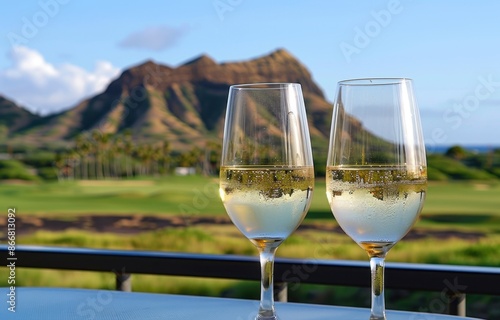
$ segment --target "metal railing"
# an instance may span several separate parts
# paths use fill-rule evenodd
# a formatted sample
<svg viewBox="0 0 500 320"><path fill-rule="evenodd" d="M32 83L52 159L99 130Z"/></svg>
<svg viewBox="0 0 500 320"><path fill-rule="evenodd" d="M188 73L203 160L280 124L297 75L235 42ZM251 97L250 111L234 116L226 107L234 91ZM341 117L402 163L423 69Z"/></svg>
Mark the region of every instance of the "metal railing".
<svg viewBox="0 0 500 320"><path fill-rule="evenodd" d="M109 272L116 274L116 290L128 291L132 289L131 274L147 274L249 280L260 281L260 270L258 258L246 256L137 251L29 246L16 246L16 267ZM500 286L496 285L500 279L500 268L448 265L413 264L407 263L386 263L386 273L385 288L390 289L398 289L440 292L448 306L448 314L466 316L465 301L466 294L500 295ZM277 300L286 301L288 286L294 287L301 283L363 287L370 287L369 262L365 261L298 259L276 258L274 275L276 286ZM1 258L6 261L8 254L7 245L0 245Z"/></svg>

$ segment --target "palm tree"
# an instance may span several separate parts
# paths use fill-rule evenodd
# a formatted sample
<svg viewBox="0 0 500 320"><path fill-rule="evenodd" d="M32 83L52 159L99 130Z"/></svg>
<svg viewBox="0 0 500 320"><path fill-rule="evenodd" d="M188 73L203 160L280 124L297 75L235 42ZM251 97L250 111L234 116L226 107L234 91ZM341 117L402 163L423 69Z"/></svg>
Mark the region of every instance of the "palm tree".
<svg viewBox="0 0 500 320"><path fill-rule="evenodd" d="M150 154L149 145L145 144L140 144L142 145L138 145L135 149L135 153L137 157L139 160L140 165L139 170L139 174L142 175L147 175L148 173L147 166L148 168Z"/></svg>
<svg viewBox="0 0 500 320"><path fill-rule="evenodd" d="M180 154L179 159L179 166L184 167L199 167L200 164L203 163L203 156L204 154L202 150L197 147L194 147L194 148L187 152Z"/></svg>
<svg viewBox="0 0 500 320"><path fill-rule="evenodd" d="M221 144L211 141L206 142L205 155L204 173L208 175L212 174L219 168L221 156L222 148Z"/></svg>
<svg viewBox="0 0 500 320"><path fill-rule="evenodd" d="M73 150L69 150L65 157L66 159L65 164L65 168L67 171L68 179L74 180L78 175L79 172L77 170L79 167L79 161L80 155L75 151L77 150L71 149Z"/></svg>
<svg viewBox="0 0 500 320"><path fill-rule="evenodd" d="M80 167L81 165L80 171L81 175L80 176L81 179L88 179L88 167L89 161L88 161L90 150L90 143L87 138L84 134L80 134L76 137L75 148L77 153L79 154L80 158Z"/></svg>
<svg viewBox="0 0 500 320"><path fill-rule="evenodd" d="M123 151L125 155L125 164L127 177L131 177L133 175L132 166L132 162L134 150L134 147L132 142L132 138L131 131L127 129L124 133L123 150Z"/></svg>
<svg viewBox="0 0 500 320"><path fill-rule="evenodd" d="M58 152L55 156L54 165L55 166L57 170L56 170L58 178L58 180L63 180L65 177L65 173L64 169L66 164L65 157L59 153Z"/></svg>
<svg viewBox="0 0 500 320"><path fill-rule="evenodd" d="M163 170L163 174L167 174L169 170L170 162L170 145L168 141L166 140L164 140L161 147L160 156L160 161L162 164Z"/></svg>
<svg viewBox="0 0 500 320"><path fill-rule="evenodd" d="M111 139L111 134L109 133L102 133L100 136L100 144L102 152L102 163L104 180L105 179L110 177L110 162L111 164L110 158L112 155L110 151L110 147L109 143Z"/></svg>
<svg viewBox="0 0 500 320"><path fill-rule="evenodd" d="M89 151L88 150L89 160L88 166L89 168L89 178L97 179L97 147L91 136L88 136L87 143L89 144L87 144Z"/></svg>
<svg viewBox="0 0 500 320"><path fill-rule="evenodd" d="M122 169L122 164L124 149L124 144L123 137L120 135L115 135L111 148L110 153L111 151L111 158L113 161L113 166L112 175L115 177L122 177L123 174Z"/></svg>
<svg viewBox="0 0 500 320"><path fill-rule="evenodd" d="M102 164L102 154L101 137L101 133L99 130L95 129L92 132L92 140L94 148L95 160L95 167L96 179L102 179L103 175Z"/></svg>
<svg viewBox="0 0 500 320"><path fill-rule="evenodd" d="M151 147L151 163L152 169L151 174L155 176L159 176L159 164L160 160L162 157L162 145L157 144Z"/></svg>

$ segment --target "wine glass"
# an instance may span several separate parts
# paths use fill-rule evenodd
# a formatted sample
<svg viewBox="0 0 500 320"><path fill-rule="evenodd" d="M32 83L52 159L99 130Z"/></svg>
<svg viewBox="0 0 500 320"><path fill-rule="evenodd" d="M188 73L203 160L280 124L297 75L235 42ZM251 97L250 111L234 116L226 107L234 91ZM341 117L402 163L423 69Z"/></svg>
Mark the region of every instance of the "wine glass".
<svg viewBox="0 0 500 320"><path fill-rule="evenodd" d="M370 258L371 278L371 319L385 319L384 282L384 260L387 253L413 226L424 204L427 182L426 156L417 104L413 94L412 80L403 78L347 79L338 83L334 104L328 156L326 178L327 196L333 215L346 234L365 250Z"/></svg>
<svg viewBox="0 0 500 320"><path fill-rule="evenodd" d="M274 310L273 277L274 256L278 246L294 232L304 218L310 206L314 183L314 174L309 132L301 86L294 83L256 83L250 84L234 85L230 87L225 121L220 178L220 196L228 214L234 224L258 249L261 263L261 288L260 305L256 319L263 320L278 319Z"/></svg>

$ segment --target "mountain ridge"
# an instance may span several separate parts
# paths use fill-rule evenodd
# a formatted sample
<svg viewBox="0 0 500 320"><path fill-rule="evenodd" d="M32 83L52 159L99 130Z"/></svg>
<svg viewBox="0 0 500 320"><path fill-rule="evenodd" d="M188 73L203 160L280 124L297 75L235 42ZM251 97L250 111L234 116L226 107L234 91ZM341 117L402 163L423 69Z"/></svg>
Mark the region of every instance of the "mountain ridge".
<svg viewBox="0 0 500 320"><path fill-rule="evenodd" d="M6 133L10 133L15 132L29 125L41 117L35 114L34 114L25 108L19 105L9 98L1 94L0 95L0 125L6 129Z"/></svg>
<svg viewBox="0 0 500 320"><path fill-rule="evenodd" d="M311 138L324 141L330 132L328 123L331 107L320 88L314 81L308 69L289 52L280 48L268 54L244 61L218 63L206 54L199 55L175 67L149 60L145 60L124 70L119 76L111 81L104 91L77 103L73 107L62 112L44 117L33 117L26 125L13 128L9 131L15 138L36 143L46 143L52 141L72 141L79 135L96 129L106 133L117 134L130 131L135 140L150 139L169 140L174 148L184 149L193 145L202 145L208 138L213 140L222 138L223 123L229 85L234 84L260 82L295 82L301 84L303 91L310 124Z"/></svg>

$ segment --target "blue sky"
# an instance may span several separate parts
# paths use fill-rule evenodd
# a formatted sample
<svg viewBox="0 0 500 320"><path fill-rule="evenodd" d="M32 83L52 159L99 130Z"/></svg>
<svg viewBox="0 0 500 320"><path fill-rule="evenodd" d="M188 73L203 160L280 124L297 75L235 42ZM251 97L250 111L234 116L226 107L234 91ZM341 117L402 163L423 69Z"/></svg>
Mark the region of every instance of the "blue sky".
<svg viewBox="0 0 500 320"><path fill-rule="evenodd" d="M360 1L224 0L142 1L5 0L0 15L0 93L39 113L45 114L75 106L78 101L99 92L124 69L148 59L174 67L201 54L207 54L219 62L246 60L270 53L278 48L285 48L308 68L328 99L332 101L337 81L348 78L369 77L408 77L413 79L421 113L426 142L431 145L466 144L500 145L500 60L499 21L500 1L464 1L368 0Z"/></svg>

